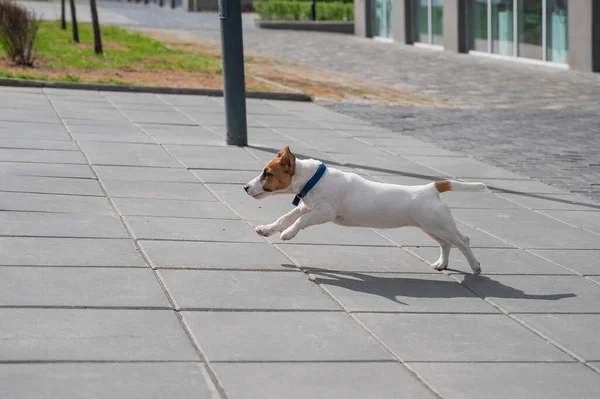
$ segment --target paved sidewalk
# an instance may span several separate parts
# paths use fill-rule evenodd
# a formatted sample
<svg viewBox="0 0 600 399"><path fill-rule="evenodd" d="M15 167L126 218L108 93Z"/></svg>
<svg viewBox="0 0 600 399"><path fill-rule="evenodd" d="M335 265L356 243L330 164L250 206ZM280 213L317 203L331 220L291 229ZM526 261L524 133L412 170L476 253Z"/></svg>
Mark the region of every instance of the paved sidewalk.
<svg viewBox="0 0 600 399"><path fill-rule="evenodd" d="M222 98L0 88L0 392L6 398L292 398L596 398L600 389L600 283L600 205L593 201L385 129L378 128L309 103L248 100L251 147L224 147ZM255 201L241 189L282 146L289 144L299 157L311 156L382 182L415 184L443 177L483 181L497 189L496 193L450 193L443 195L482 263L484 275L473 277L461 254L453 249L448 273L435 272L427 265L438 257L434 242L415 229L374 230L321 226L304 230L289 243L257 236L250 226L271 221L292 207L289 196Z"/></svg>

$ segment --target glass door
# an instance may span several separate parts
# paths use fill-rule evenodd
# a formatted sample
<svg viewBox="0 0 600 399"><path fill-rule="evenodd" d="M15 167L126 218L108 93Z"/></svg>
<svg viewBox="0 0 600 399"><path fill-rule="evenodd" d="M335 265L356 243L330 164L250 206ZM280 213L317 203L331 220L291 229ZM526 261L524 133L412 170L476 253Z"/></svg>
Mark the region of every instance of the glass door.
<svg viewBox="0 0 600 399"><path fill-rule="evenodd" d="M433 45L438 46L443 46L443 0L413 0L412 4L413 8L412 12L413 36L413 40L418 43Z"/></svg>
<svg viewBox="0 0 600 399"><path fill-rule="evenodd" d="M392 30L392 14L393 0L372 0L373 8L373 36L377 38L381 38L392 39L393 35Z"/></svg>

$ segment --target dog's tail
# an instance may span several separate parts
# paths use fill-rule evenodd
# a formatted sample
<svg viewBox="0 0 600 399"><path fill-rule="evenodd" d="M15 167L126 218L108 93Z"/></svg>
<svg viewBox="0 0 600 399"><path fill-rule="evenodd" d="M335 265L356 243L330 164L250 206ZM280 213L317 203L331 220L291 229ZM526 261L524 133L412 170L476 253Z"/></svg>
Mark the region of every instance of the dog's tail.
<svg viewBox="0 0 600 399"><path fill-rule="evenodd" d="M434 184L438 192L441 193L449 191L490 191L484 183L471 183L461 182L453 180L442 180L440 181L436 181Z"/></svg>

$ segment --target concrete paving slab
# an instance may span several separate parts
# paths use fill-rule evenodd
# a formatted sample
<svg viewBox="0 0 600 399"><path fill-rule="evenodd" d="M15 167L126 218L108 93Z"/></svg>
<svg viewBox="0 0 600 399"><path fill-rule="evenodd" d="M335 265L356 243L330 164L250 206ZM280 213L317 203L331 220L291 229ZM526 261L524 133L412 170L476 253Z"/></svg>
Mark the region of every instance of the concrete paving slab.
<svg viewBox="0 0 600 399"><path fill-rule="evenodd" d="M393 360L392 355L350 317L342 312L212 312L183 312L183 318L195 341L203 350L209 361L254 361L346 361Z"/></svg>
<svg viewBox="0 0 600 399"><path fill-rule="evenodd" d="M423 178L433 180L437 180L440 178L445 178L453 175L448 175L431 168L416 163L408 159L387 154L380 151L375 151L367 156L358 156L354 154L335 154L335 160L344 165L352 167L375 176L398 175Z"/></svg>
<svg viewBox="0 0 600 399"><path fill-rule="evenodd" d="M197 241L251 242L264 242L264 238L258 235L243 220L207 219L193 219L162 217L136 216L126 216L125 219L131 228L136 239L142 239L151 240L155 239L170 240Z"/></svg>
<svg viewBox="0 0 600 399"><path fill-rule="evenodd" d="M77 398L100 398L127 399L135 397L152 397L163 398L170 397L184 399L215 399L219 397L214 386L209 377L204 365L197 363L69 363L60 364L46 363L42 364L0 364L0 390L8 397L15 399Z"/></svg>
<svg viewBox="0 0 600 399"><path fill-rule="evenodd" d="M0 316L4 320L0 334L0 360L5 361L198 361L198 357L174 312L170 310L128 310L106 309L0 309Z"/></svg>
<svg viewBox="0 0 600 399"><path fill-rule="evenodd" d="M439 247L439 244L420 229L415 227L403 227L394 229L380 229L376 230L381 234L399 245L408 247L419 246ZM515 248L511 243L498 239L478 229L473 228L457 222L457 227L461 233L467 236L471 239L471 248Z"/></svg>
<svg viewBox="0 0 600 399"><path fill-rule="evenodd" d="M501 197L500 195L483 192L463 192L451 191L447 193L444 193L440 196L443 202L447 204L451 208L483 209L521 209L521 206Z"/></svg>
<svg viewBox="0 0 600 399"><path fill-rule="evenodd" d="M21 237L0 237L0 265L47 266L87 266L110 267L148 267L130 239L97 239L75 238L43 238Z"/></svg>
<svg viewBox="0 0 600 399"><path fill-rule="evenodd" d="M80 152L70 151L41 150L25 149L14 149L0 148L0 161L7 162L19 162L42 163L80 164L87 164L86 160Z"/></svg>
<svg viewBox="0 0 600 399"><path fill-rule="evenodd" d="M600 234L600 211L592 211L591 209L588 211L561 211L547 210L541 211L541 213L574 226L584 228L595 233Z"/></svg>
<svg viewBox="0 0 600 399"><path fill-rule="evenodd" d="M105 142L128 143L138 143L155 144L154 140L140 131L138 132L124 132L118 128L117 130L108 132L104 131L101 133L72 133L73 138L79 142Z"/></svg>
<svg viewBox="0 0 600 399"><path fill-rule="evenodd" d="M478 210L474 209L468 210L456 209L452 212L457 219L481 229L522 248L531 249L600 249L600 241L596 235L567 225L537 213L526 210Z"/></svg>
<svg viewBox="0 0 600 399"><path fill-rule="evenodd" d="M121 143L99 142L80 142L81 147L92 164L97 165L139 166L169 167L180 168L181 164L171 157L162 147L152 144L137 144Z"/></svg>
<svg viewBox="0 0 600 399"><path fill-rule="evenodd" d="M160 199L139 199L115 198L114 200L121 214L131 216L162 216L171 217L194 218L225 219L239 219L227 206L220 202L206 201L158 200Z"/></svg>
<svg viewBox="0 0 600 399"><path fill-rule="evenodd" d="M123 113L133 122L168 124L191 124L195 122L185 115L179 112L167 111L167 106L165 106L165 111L159 111L155 110L149 111L123 110Z"/></svg>
<svg viewBox="0 0 600 399"><path fill-rule="evenodd" d="M521 180L525 177L500 168L469 158L445 157L406 156L406 158L426 167L437 170L441 172L448 173L459 178L485 178L514 179Z"/></svg>
<svg viewBox="0 0 600 399"><path fill-rule="evenodd" d="M409 176L395 175L380 175L375 177L365 177L367 180L380 181L385 183L403 185L419 185L428 184L434 181L436 179L413 177Z"/></svg>
<svg viewBox="0 0 600 399"><path fill-rule="evenodd" d="M517 249L485 248L478 248L473 251L477 259L481 264L483 272L482 273L486 275L507 274L546 275L573 275L574 273L545 260L526 251ZM449 271L457 271L463 273L473 273L465 257L458 249L454 248L450 253ZM424 259L430 264L438 259L440 252L439 248L426 247L416 248L410 247L405 249Z"/></svg>
<svg viewBox="0 0 600 399"><path fill-rule="evenodd" d="M258 200L249 196L243 189L243 185L249 181L247 181L243 184L206 184L207 188L214 192L218 198L229 206L244 219L260 221L259 225L273 222L282 215L291 211L294 207L292 203L294 195L277 195ZM253 172L253 178L257 176L259 172Z"/></svg>
<svg viewBox="0 0 600 399"><path fill-rule="evenodd" d="M573 352L586 361L596 361L600 360L600 343L596 337L598 329L600 328L600 315L596 314L520 314L515 317L523 321L530 327L556 342L563 347Z"/></svg>
<svg viewBox="0 0 600 399"><path fill-rule="evenodd" d="M231 170L220 170L198 169L196 170L191 170L189 171L204 183L223 184L227 184L238 185L238 188L243 186L261 173L261 171Z"/></svg>
<svg viewBox="0 0 600 399"><path fill-rule="evenodd" d="M446 399L477 399L483 396L490 399L513 398L548 399L574 398L589 399L596 398L600 385L600 376L582 364L572 363L454 363L450 365L446 363L409 363L412 369Z"/></svg>
<svg viewBox="0 0 600 399"><path fill-rule="evenodd" d="M264 243L251 243L191 242L154 241L142 240L138 242L150 260L154 268L168 268L172 267L191 268L241 269L246 270L256 269L267 270L288 270L283 265L291 265L291 261L271 245Z"/></svg>
<svg viewBox="0 0 600 399"><path fill-rule="evenodd" d="M371 314L357 314L357 316L367 328L383 341L404 362L436 361L457 362L495 362L542 361L546 362L557 361L572 361L573 358L505 315L473 314Z"/></svg>
<svg viewBox="0 0 600 399"><path fill-rule="evenodd" d="M298 244L294 245L277 245L281 250L303 268L312 269L333 270L353 272L385 272L430 274L438 274L439 272L429 268L429 265L401 248L393 247L372 247L362 246L358 247L326 245L307 245Z"/></svg>
<svg viewBox="0 0 600 399"><path fill-rule="evenodd" d="M260 171L263 165L243 149L236 147L219 147L197 146L165 145L165 148L188 168L207 169L218 169L253 170Z"/></svg>
<svg viewBox="0 0 600 399"><path fill-rule="evenodd" d="M110 215L116 216L110 204L107 198L102 197L40 194L5 192L0 192L0 209L6 211L54 212L69 213L86 213Z"/></svg>
<svg viewBox="0 0 600 399"><path fill-rule="evenodd" d="M582 274L591 275L600 275L600 264L597 262L600 257L600 250L534 250L533 253L567 268Z"/></svg>
<svg viewBox="0 0 600 399"><path fill-rule="evenodd" d="M392 397L399 399L421 398L426 399L436 398L410 371L400 364L392 362L367 363L324 363L216 363L213 367L226 392L231 399L253 399L259 397L265 399L276 399L284 397L288 399L322 398L335 399L383 398Z"/></svg>
<svg viewBox="0 0 600 399"><path fill-rule="evenodd" d="M95 135L100 138L103 137L112 137L120 135L127 136L138 136L141 134L147 137L137 126L131 123L122 121L117 124L119 125L114 126L98 123L81 124L82 121L73 120L73 123L68 124L69 130L74 136L79 135ZM79 122L79 125L74 123Z"/></svg>
<svg viewBox="0 0 600 399"><path fill-rule="evenodd" d="M404 156L409 156L446 157L464 157L464 155L458 152L445 150L431 145L423 144L423 146L416 147L412 146L398 145L392 145L388 146L386 145L379 147L387 152L397 155Z"/></svg>
<svg viewBox="0 0 600 399"><path fill-rule="evenodd" d="M425 275L386 273L382 274L368 273L338 272L308 272L314 281L325 289L350 312L396 312L449 313L497 313L497 310L451 278L442 274L436 275Z"/></svg>
<svg viewBox="0 0 600 399"><path fill-rule="evenodd" d="M117 307L172 308L153 273L149 268L113 268L33 267L8 267L0 267L0 279L8 283L0 293L0 306L79 307Z"/></svg>
<svg viewBox="0 0 600 399"><path fill-rule="evenodd" d="M154 181L135 181L113 180L102 180L110 197L117 198L140 198L151 199L209 201L216 201L216 198L199 182L176 182Z"/></svg>
<svg viewBox="0 0 600 399"><path fill-rule="evenodd" d="M105 196L97 180L91 179L69 178L48 177L34 176L4 176L0 175L0 190L10 192L46 193L47 194L67 194L85 196Z"/></svg>
<svg viewBox="0 0 600 399"><path fill-rule="evenodd" d="M296 271L290 272L223 271L194 270L164 270L158 271L179 310L195 309L200 310L225 310L229 309L248 310L341 310L338 304L314 283L309 280L305 274Z"/></svg>
<svg viewBox="0 0 600 399"><path fill-rule="evenodd" d="M143 129L155 140L161 144L195 145L210 146L226 146L226 142L223 138L201 126L185 126L169 125L168 130L164 127L161 129L151 129L147 127Z"/></svg>
<svg viewBox="0 0 600 399"><path fill-rule="evenodd" d="M5 176L30 176L53 177L66 177L88 179L96 179L89 165L62 164L44 163L4 162L0 162L0 175Z"/></svg>
<svg viewBox="0 0 600 399"><path fill-rule="evenodd" d="M525 195L506 193L502 193L498 194L498 197L505 198L526 208L536 210L554 210L577 211L596 211L600 216L600 204L588 198L573 194L546 194L534 197Z"/></svg>
<svg viewBox="0 0 600 399"><path fill-rule="evenodd" d="M291 240L283 242L277 233L268 239L273 243L290 245L301 244L338 245L380 246L395 246L395 245L372 230L367 228L353 227L343 227L329 222L328 224L313 226L299 232L297 236ZM255 221L248 221L254 226L262 224Z"/></svg>
<svg viewBox="0 0 600 399"><path fill-rule="evenodd" d="M488 186L493 191L502 192L502 190L508 190L522 193L539 194L566 194L567 192L558 188L532 179L520 180L494 179L465 179L465 181L473 181L482 182Z"/></svg>
<svg viewBox="0 0 600 399"><path fill-rule="evenodd" d="M578 276L495 276L491 277L466 275L461 283L480 296L496 304L508 312L515 313L528 313L532 312L551 313L569 313L600 312L600 287L592 282Z"/></svg>
<svg viewBox="0 0 600 399"><path fill-rule="evenodd" d="M105 181L114 180L118 180L140 182L144 181L179 182L197 182L196 178L184 168L167 168L145 167L117 166L108 166L96 165L94 168L99 177Z"/></svg>
<svg viewBox="0 0 600 399"><path fill-rule="evenodd" d="M127 238L129 237L123 225L116 216L87 214L80 214L76 218L71 214L65 214L30 212L0 212L0 236L19 237L19 236L40 237L68 237L91 238Z"/></svg>
<svg viewBox="0 0 600 399"><path fill-rule="evenodd" d="M7 138L49 139L58 140L71 140L71 139L67 131L63 125L37 123L21 121L17 122L4 121L0 121L0 137Z"/></svg>
<svg viewBox="0 0 600 399"><path fill-rule="evenodd" d="M79 151L79 149L74 141L61 140L37 139L13 138L0 138L0 148L25 149L38 149L72 151Z"/></svg>

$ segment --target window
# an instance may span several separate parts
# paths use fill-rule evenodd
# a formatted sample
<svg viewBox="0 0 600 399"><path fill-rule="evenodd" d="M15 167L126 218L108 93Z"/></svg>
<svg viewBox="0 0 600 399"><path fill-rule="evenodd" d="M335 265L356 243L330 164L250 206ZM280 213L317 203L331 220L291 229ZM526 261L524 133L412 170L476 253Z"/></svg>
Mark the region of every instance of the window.
<svg viewBox="0 0 600 399"><path fill-rule="evenodd" d="M413 0L412 6L413 12L413 40L416 42L439 46L443 46L443 0Z"/></svg>
<svg viewBox="0 0 600 399"><path fill-rule="evenodd" d="M567 60L567 0L469 0L469 47L472 51L495 54L500 56L517 57L565 64Z"/></svg>

